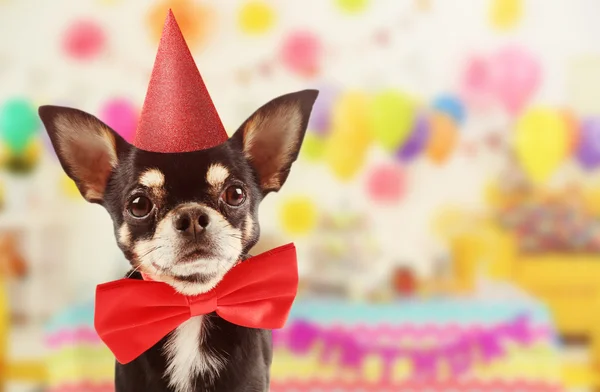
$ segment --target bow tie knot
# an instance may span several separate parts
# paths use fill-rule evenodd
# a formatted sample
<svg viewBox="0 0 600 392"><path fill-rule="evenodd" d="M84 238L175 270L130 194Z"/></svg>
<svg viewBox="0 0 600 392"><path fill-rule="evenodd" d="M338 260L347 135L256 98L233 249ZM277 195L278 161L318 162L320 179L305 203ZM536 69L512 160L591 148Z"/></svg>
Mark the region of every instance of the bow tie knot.
<svg viewBox="0 0 600 392"><path fill-rule="evenodd" d="M191 297L185 297L188 301L190 312L191 317L208 314L213 312L217 310L217 294L215 290L210 291L210 292Z"/></svg>
<svg viewBox="0 0 600 392"><path fill-rule="evenodd" d="M288 244L248 259L232 268L215 288L209 292L195 296L186 296L177 292L168 284L149 280L123 279L99 285L96 290L95 327L98 334L120 363L125 364L135 359L153 346L184 322L195 316L216 312L219 317L233 324L249 328L274 329L283 328L297 292L298 284L298 275L295 248L293 244Z"/></svg>

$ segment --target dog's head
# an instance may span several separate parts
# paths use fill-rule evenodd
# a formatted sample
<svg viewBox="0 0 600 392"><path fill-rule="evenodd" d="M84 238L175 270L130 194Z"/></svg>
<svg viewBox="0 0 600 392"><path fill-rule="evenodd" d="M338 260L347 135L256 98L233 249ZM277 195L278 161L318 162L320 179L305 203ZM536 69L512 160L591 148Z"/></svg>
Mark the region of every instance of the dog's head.
<svg viewBox="0 0 600 392"><path fill-rule="evenodd" d="M75 109L44 105L39 112L64 170L75 182L84 198L105 207L113 219L118 244L135 269L170 284L179 292L190 295L208 291L242 258L259 238L258 207L264 196L270 192L279 190L288 176L292 164L297 158L317 91L306 90L282 96L264 105L248 118L227 142L211 149L185 153L157 153L140 150L131 145L96 117Z"/></svg>

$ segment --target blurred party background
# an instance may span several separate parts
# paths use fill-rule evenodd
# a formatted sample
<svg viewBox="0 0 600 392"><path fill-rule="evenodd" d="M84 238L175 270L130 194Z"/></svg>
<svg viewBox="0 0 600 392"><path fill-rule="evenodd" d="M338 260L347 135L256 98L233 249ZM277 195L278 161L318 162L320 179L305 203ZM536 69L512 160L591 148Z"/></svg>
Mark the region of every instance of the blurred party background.
<svg viewBox="0 0 600 392"><path fill-rule="evenodd" d="M321 90L298 162L281 193L268 196L261 208L262 238L254 253L294 240L298 248L302 278L301 293L286 329L275 332L272 391L522 391L594 391L600 384L600 75L600 2L593 0L322 0L284 1L0 0L0 378L7 391L112 392L113 358L92 330L94 285L123 276L129 265L117 248L108 214L100 207L86 204L60 167L35 111L42 103L72 106L95 114L130 141L133 136L167 9L174 11L229 134L260 105L281 94L305 88Z"/></svg>

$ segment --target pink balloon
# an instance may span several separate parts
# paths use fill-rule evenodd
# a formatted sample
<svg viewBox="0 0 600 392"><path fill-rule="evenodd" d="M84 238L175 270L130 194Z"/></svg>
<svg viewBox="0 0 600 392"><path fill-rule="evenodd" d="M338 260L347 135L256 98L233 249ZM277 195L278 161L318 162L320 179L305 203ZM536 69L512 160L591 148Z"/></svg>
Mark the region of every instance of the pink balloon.
<svg viewBox="0 0 600 392"><path fill-rule="evenodd" d="M391 203L398 202L404 194L406 189L406 173L403 167L396 164L382 164L373 168L367 181L367 192L373 201L381 203Z"/></svg>
<svg viewBox="0 0 600 392"><path fill-rule="evenodd" d="M515 46L505 48L496 53L492 58L492 77L495 94L505 108L510 114L514 115L520 112L538 88L541 81L541 67L539 61L530 53L524 49Z"/></svg>
<svg viewBox="0 0 600 392"><path fill-rule="evenodd" d="M473 56L467 60L461 75L460 84L460 95L467 105L473 108L482 109L490 105L492 101L493 91L493 86L490 62L486 58L479 56Z"/></svg>
<svg viewBox="0 0 600 392"><path fill-rule="evenodd" d="M133 141L137 125L139 113L137 108L128 100L123 98L116 98L106 102L101 109L100 114L100 119L106 123L110 127L118 133L127 141L131 143Z"/></svg>
<svg viewBox="0 0 600 392"><path fill-rule="evenodd" d="M313 76L320 70L322 55L322 45L318 36L309 31L298 31L291 34L285 39L281 48L280 56L283 64L293 72L306 76Z"/></svg>
<svg viewBox="0 0 600 392"><path fill-rule="evenodd" d="M104 50L106 43L106 34L103 28L93 20L79 20L73 23L66 31L63 38L63 48L67 54L73 58L80 60L89 60L96 57Z"/></svg>

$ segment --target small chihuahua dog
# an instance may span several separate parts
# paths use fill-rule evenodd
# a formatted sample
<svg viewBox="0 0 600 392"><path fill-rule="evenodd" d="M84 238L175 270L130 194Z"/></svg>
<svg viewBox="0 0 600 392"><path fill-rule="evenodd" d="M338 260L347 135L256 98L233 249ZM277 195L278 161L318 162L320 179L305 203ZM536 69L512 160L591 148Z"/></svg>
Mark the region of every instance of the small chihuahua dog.
<svg viewBox="0 0 600 392"><path fill-rule="evenodd" d="M279 97L261 107L223 144L205 150L183 153L158 153L141 150L131 145L96 117L76 109L54 106L41 106L39 112L64 170L75 182L86 201L103 205L112 217L117 243L133 267L127 278L142 279L142 272L168 284L184 295L194 295L210 291L236 263L249 257L248 253L259 238L258 210L260 202L268 193L279 190L286 180L292 164L297 158L312 108L318 94L317 90L305 90ZM243 392L268 392L272 354L271 331L245 328L230 323L213 314L191 318L137 359L125 365L116 364L116 392Z"/></svg>

